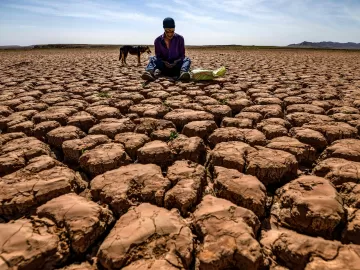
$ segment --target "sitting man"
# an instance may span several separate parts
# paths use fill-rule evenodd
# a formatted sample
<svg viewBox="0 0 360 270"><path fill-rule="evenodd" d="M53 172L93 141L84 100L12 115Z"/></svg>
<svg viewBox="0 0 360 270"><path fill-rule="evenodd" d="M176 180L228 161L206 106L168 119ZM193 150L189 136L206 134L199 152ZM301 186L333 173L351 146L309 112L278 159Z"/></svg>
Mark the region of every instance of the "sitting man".
<svg viewBox="0 0 360 270"><path fill-rule="evenodd" d="M189 80L190 76L189 69L190 69L191 61L188 57L185 57L185 50L184 37L174 32L175 30L175 21L171 18L165 18L163 21L164 34L163 34L156 38L154 43L155 49L155 56L150 57L149 62L145 70L147 70L142 74L141 78L145 80L149 80L153 81L162 74L170 77L176 76L180 80Z"/></svg>

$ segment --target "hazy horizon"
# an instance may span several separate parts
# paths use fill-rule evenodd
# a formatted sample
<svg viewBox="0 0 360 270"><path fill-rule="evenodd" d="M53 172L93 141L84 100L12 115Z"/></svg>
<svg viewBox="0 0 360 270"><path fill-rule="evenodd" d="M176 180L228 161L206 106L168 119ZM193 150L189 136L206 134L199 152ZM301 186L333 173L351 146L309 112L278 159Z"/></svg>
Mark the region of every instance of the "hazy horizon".
<svg viewBox="0 0 360 270"><path fill-rule="evenodd" d="M284 46L305 41L314 42L329 41L345 43L350 42L360 43L360 1L354 0L319 0L315 2L311 0L226 0L221 2L213 0L199 0L195 3L188 0L128 1L124 0L119 3L113 0L74 0L56 1L34 0L3 0L0 4L0 46L15 45L25 46L41 44L153 44L154 39L162 33L162 19L169 16L175 18L176 32L184 36L186 45L253 45Z"/></svg>

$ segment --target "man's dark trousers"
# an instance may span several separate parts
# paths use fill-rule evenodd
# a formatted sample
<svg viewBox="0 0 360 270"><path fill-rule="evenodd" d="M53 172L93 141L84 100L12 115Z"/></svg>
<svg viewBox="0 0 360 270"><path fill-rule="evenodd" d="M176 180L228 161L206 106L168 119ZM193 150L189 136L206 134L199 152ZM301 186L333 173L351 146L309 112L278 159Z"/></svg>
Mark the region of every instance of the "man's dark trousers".
<svg viewBox="0 0 360 270"><path fill-rule="evenodd" d="M172 68L167 68L164 63L161 59L157 59L156 56L152 56L151 58L150 56L149 62L146 68L146 71L155 71L155 69L159 69L160 70L162 75L171 76L179 76L181 71L182 72L188 72L190 68L191 62L190 58L186 57L181 61L177 62L175 66Z"/></svg>

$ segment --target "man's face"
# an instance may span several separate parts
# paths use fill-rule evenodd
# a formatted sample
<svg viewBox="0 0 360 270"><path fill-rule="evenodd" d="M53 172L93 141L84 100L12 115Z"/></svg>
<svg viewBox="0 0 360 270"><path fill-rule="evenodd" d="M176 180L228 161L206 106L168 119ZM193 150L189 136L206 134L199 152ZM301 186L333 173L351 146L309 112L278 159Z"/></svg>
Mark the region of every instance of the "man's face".
<svg viewBox="0 0 360 270"><path fill-rule="evenodd" d="M174 35L175 28L164 28L166 37L169 39L172 39Z"/></svg>

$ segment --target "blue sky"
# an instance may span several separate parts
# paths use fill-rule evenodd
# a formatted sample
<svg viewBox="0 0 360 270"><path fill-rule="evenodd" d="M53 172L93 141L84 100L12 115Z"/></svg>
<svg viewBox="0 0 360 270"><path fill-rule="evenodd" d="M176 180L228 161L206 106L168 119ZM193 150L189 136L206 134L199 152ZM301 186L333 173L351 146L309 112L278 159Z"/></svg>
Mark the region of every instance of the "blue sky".
<svg viewBox="0 0 360 270"><path fill-rule="evenodd" d="M320 42L318 41L360 42L360 0L192 0L157 0L153 1L137 0L0 0L0 45L22 45L64 43L111 44L153 44L154 39L163 32L162 23L163 18L170 16L174 18L176 23L176 32L184 36L186 45L227 44L256 45L285 45L307 41Z"/></svg>

